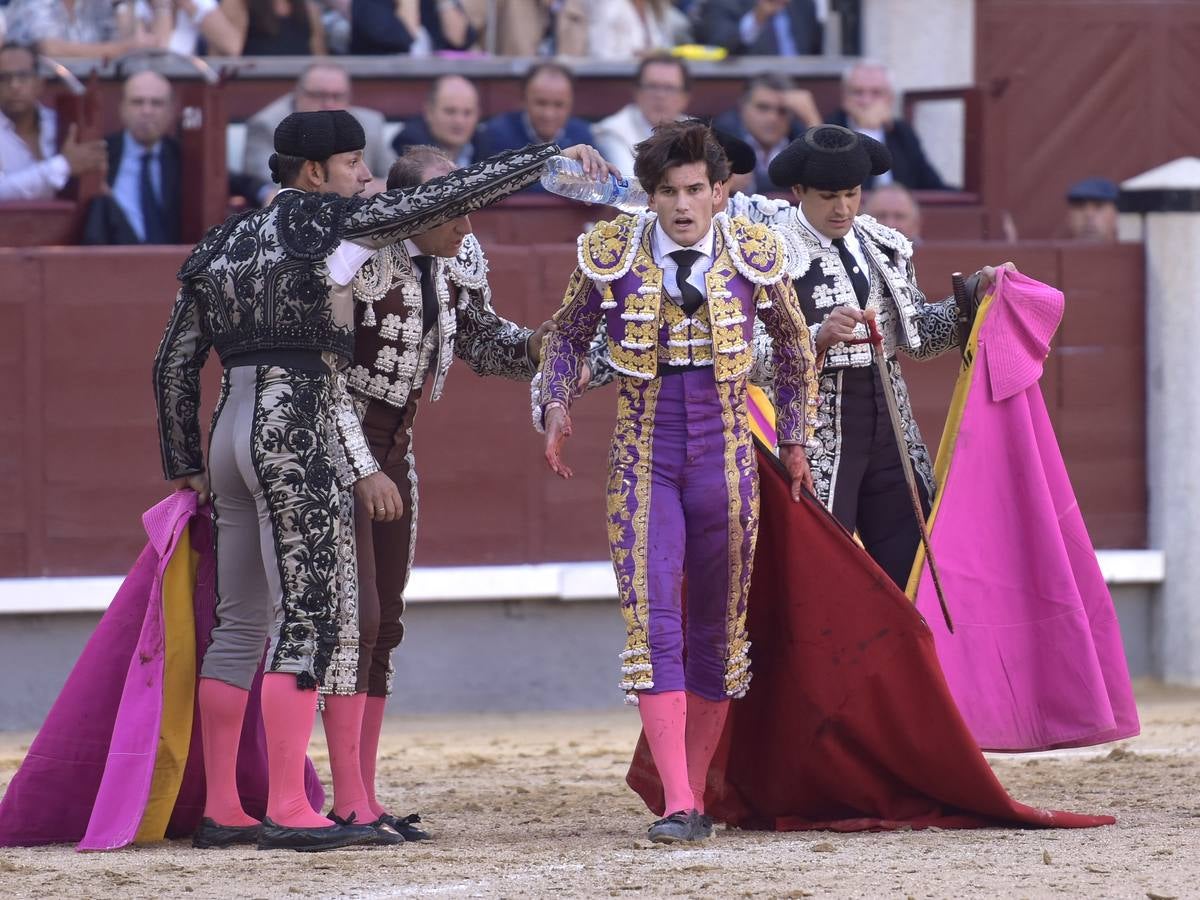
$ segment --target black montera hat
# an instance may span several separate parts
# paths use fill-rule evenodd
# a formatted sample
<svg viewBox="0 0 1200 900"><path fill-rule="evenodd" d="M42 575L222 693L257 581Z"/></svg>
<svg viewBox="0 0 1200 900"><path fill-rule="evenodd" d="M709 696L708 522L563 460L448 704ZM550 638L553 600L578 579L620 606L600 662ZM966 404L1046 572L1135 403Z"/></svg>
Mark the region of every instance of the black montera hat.
<svg viewBox="0 0 1200 900"><path fill-rule="evenodd" d="M725 154L731 168L731 174L748 174L755 170L757 163L757 157L753 148L746 142L730 133L713 126L711 119L706 118L694 117L690 121L707 126Z"/></svg>
<svg viewBox="0 0 1200 900"><path fill-rule="evenodd" d="M363 149L366 143L363 128L354 116L345 110L323 110L308 112L294 112L285 117L276 128L274 134L274 148L277 153L307 160L323 161L334 155Z"/></svg>
<svg viewBox="0 0 1200 900"><path fill-rule="evenodd" d="M802 185L822 190L847 190L862 184L871 176L883 174L891 168L891 156L885 145L867 136L837 125L820 125L809 129L776 156L769 165L768 172L771 181L782 186Z"/></svg>

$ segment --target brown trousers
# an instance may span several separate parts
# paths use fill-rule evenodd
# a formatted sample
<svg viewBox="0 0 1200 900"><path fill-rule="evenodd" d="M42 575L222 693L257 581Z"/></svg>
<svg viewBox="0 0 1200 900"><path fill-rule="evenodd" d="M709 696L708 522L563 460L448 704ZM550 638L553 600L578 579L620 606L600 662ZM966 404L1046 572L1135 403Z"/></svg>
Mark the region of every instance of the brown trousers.
<svg viewBox="0 0 1200 900"><path fill-rule="evenodd" d="M418 388L402 410L374 399L369 402L363 420L364 435L380 468L396 485L404 502L403 516L398 520L386 523L372 521L369 510L355 498L355 533L359 581L359 613L360 627L358 689L374 697L385 697L390 693L392 678L391 654L403 639L404 592L411 569L416 536L418 496L417 476L412 451L412 428L420 395Z"/></svg>

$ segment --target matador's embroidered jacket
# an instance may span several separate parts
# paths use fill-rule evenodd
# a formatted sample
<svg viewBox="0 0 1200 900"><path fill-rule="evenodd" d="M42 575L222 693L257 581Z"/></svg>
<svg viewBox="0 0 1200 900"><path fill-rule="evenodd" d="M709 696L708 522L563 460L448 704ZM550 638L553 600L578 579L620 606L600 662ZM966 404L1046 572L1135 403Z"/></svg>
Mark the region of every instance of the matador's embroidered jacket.
<svg viewBox="0 0 1200 900"><path fill-rule="evenodd" d="M296 350L319 351L332 371L344 370L352 361L354 345L352 286L331 276L328 259L342 241L380 249L499 200L536 180L545 161L559 150L549 144L504 153L412 188L384 192L365 199L283 190L271 205L232 217L206 235L178 273L181 286L155 363L154 378L164 473L169 480L204 470L198 418L200 371L212 346L226 365L240 355L265 351ZM377 470L342 384L335 378L337 434L354 480Z"/></svg>

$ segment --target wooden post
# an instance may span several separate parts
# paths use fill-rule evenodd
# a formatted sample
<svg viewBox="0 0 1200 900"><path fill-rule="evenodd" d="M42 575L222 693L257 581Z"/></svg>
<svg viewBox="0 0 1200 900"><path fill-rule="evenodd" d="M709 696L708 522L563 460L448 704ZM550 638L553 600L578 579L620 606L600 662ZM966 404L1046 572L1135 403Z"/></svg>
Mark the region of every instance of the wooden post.
<svg viewBox="0 0 1200 900"><path fill-rule="evenodd" d="M180 135L182 159L181 238L182 243L197 243L207 230L225 219L228 200L228 174L226 162L226 136L227 122L222 91L223 81L214 84L202 79L186 82L179 88L180 108Z"/></svg>

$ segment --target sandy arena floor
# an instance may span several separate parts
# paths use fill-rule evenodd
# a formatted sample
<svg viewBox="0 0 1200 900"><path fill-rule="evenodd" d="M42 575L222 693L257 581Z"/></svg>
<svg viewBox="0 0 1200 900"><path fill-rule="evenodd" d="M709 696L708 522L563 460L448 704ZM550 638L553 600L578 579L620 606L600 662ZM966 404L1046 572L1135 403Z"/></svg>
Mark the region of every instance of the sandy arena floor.
<svg viewBox="0 0 1200 900"><path fill-rule="evenodd" d="M1200 898L1200 692L1146 686L1139 692L1144 735L1115 747L992 760L1001 779L1015 796L1030 804L1117 815L1116 827L1076 831L937 831L844 835L826 833L772 834L717 830L716 838L701 847L666 849L644 842L644 828L652 818L622 781L638 728L635 712L440 717L389 721L384 739L384 799L402 811L420 810L436 841L392 850L347 850L320 854L260 853L252 849L201 852L180 841L104 854L79 854L66 847L0 851L0 897L146 898L173 897L266 898L317 897L374 898L417 896L467 897L572 896L1007 898ZM31 735L0 735L0 784L8 784ZM313 742L318 769L327 769L323 743Z"/></svg>

